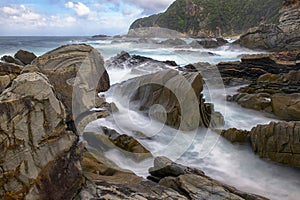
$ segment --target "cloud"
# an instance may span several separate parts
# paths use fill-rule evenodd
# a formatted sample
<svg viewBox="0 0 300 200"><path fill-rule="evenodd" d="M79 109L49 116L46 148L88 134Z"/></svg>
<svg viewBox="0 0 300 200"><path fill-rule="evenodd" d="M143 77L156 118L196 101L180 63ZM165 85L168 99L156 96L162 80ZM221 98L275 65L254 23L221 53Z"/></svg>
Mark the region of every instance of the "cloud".
<svg viewBox="0 0 300 200"><path fill-rule="evenodd" d="M127 2L135 5L143 9L147 13L154 14L152 13L160 12L164 11L174 0L124 0Z"/></svg>
<svg viewBox="0 0 300 200"><path fill-rule="evenodd" d="M72 9L76 12L78 16L88 16L91 12L91 10L86 5L81 2L74 2L76 3L70 2L68 2L64 5L68 8Z"/></svg>

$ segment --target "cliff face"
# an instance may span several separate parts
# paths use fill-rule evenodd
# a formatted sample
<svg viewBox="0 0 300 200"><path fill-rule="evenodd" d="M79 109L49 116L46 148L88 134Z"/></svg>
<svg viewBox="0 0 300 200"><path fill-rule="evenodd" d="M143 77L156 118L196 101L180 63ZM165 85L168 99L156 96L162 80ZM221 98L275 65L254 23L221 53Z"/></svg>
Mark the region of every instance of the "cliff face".
<svg viewBox="0 0 300 200"><path fill-rule="evenodd" d="M246 34L241 36L237 43L243 46L254 49L262 49L274 51L291 50L299 49L300 45L300 2L296 0L283 0L283 7L280 11L279 25L273 24L266 24L249 30Z"/></svg>
<svg viewBox="0 0 300 200"><path fill-rule="evenodd" d="M254 27L261 23L277 23L278 21L279 11L281 7L281 0L267 0L263 1L257 0L241 0L237 1L233 0L177 0L163 13L158 14L137 20L131 25L130 29L133 29L145 27L152 27L159 26L157 27L167 28L181 32L193 37L206 37L210 36L214 37L238 35L247 31L250 27Z"/></svg>

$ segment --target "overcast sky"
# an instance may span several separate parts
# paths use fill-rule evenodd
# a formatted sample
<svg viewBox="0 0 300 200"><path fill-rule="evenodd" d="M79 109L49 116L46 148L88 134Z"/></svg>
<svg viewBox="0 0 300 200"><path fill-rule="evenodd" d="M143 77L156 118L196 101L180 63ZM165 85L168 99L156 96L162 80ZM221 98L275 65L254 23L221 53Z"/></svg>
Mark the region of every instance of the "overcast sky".
<svg viewBox="0 0 300 200"><path fill-rule="evenodd" d="M1 27L0 31L0 35L12 35L16 36L21 35L87 35L104 34L113 35L126 33L130 25L135 19L163 11L175 0L82 0L78 1L60 0L0 0L0 23Z"/></svg>

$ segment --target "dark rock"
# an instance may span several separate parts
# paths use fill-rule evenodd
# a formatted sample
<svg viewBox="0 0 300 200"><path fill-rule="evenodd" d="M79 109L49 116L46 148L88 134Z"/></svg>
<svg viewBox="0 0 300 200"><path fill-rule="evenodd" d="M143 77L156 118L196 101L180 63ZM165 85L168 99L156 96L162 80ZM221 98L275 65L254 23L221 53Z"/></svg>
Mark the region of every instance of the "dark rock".
<svg viewBox="0 0 300 200"><path fill-rule="evenodd" d="M17 59L12 57L13 56L3 55L5 56L1 57L1 60L8 63L14 63L12 64L22 65L23 66L24 65L21 61Z"/></svg>
<svg viewBox="0 0 300 200"><path fill-rule="evenodd" d="M260 76L269 73L275 74L286 73L293 70L300 70L300 65L298 64L299 60L300 50L291 52L285 52L270 54L265 54L245 56L241 57L241 62L220 62L217 66L224 81L224 84L228 85L232 85L232 82L250 83L257 80Z"/></svg>
<svg viewBox="0 0 300 200"><path fill-rule="evenodd" d="M217 38L215 39L209 39L201 40L197 41L198 44L199 45L203 47L204 48L216 48L224 45L228 43L228 41L222 38ZM190 45L192 45L192 47L197 47L197 44L195 43L194 43Z"/></svg>
<svg viewBox="0 0 300 200"><path fill-rule="evenodd" d="M133 69L136 71L140 70L143 71L143 67L147 67L150 71L156 70L158 71L162 69L167 69L166 65L167 66L177 66L177 64L173 61L166 61L164 62L155 60L151 58L146 57L137 55L132 55L132 57L129 53L122 51L122 52L106 61L105 66L107 69L112 68L118 68L122 69L129 68Z"/></svg>
<svg viewBox="0 0 300 200"><path fill-rule="evenodd" d="M23 63L25 64L23 65L31 64L32 61L37 57L34 53L22 50L19 50L14 56L15 58L19 60Z"/></svg>
<svg viewBox="0 0 300 200"><path fill-rule="evenodd" d="M300 122L272 122L267 125L259 125L253 128L252 129L250 134L251 138L252 147L255 153L257 153L260 157L269 159L273 161L291 166L300 167Z"/></svg>

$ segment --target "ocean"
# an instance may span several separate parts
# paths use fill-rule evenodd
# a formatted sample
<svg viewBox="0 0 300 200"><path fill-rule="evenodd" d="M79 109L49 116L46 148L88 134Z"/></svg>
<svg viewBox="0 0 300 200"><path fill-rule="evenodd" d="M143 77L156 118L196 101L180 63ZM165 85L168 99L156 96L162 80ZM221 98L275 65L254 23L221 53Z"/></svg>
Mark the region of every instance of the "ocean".
<svg viewBox="0 0 300 200"><path fill-rule="evenodd" d="M272 199L284 199L297 200L300 195L300 172L291 168L263 160L256 156L249 145L232 144L208 129L199 129L192 133L181 132L155 121L128 107L126 103L129 97L117 98L111 90L100 95L106 95L107 101L116 103L120 111L112 116L94 121L85 128L87 132L98 133L100 126L105 126L135 137L134 132L139 131L146 135L155 135L152 140L138 139L154 156L166 156L183 164L201 169L209 176L234 186L241 190L262 195ZM182 38L188 45L178 46L158 45L152 42L142 43L136 38L107 38L73 37L0 37L0 56L7 55L13 55L20 49L30 51L39 56L53 49L65 44L87 43L97 49L106 60L123 51L133 54L150 57L161 61L172 60L181 66L192 63L205 62L215 64L221 61L233 61L240 60L241 56L249 54L264 53L229 45L214 49L192 48L189 44L193 39ZM225 128L234 127L249 130L257 124L266 124L275 119L256 111L245 109L234 103L225 102L226 95L233 93L239 88L235 88L223 88L205 89L204 94L210 102L215 103L215 110L221 112L225 118ZM147 176L148 168L152 166L153 158L146 159L138 163L126 157L123 152L115 148L101 153L122 168L131 170L141 176ZM140 75L132 73L130 69L113 69L108 69L112 85ZM161 38L154 38L159 42L166 40Z"/></svg>

